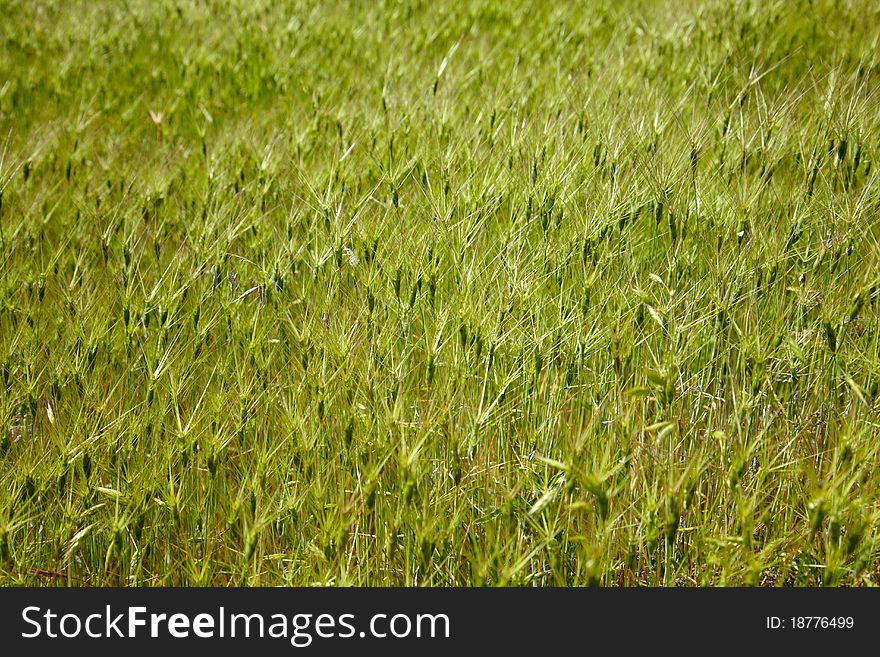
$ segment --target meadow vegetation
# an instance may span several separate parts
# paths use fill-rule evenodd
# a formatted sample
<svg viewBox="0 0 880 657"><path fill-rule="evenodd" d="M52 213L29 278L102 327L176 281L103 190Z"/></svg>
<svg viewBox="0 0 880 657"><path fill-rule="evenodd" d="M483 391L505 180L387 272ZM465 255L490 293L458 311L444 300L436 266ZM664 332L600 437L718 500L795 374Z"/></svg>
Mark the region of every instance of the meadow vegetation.
<svg viewBox="0 0 880 657"><path fill-rule="evenodd" d="M880 578L880 343L878 46L880 6L870 0L519 2L460 0L362 2L2 0L0 51L0 585L870 585Z"/></svg>

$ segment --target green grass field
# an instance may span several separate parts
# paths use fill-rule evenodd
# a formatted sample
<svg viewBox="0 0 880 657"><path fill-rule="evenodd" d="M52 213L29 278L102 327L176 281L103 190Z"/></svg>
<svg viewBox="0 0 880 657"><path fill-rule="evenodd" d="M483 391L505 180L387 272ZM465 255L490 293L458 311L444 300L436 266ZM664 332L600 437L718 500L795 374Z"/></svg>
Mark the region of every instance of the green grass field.
<svg viewBox="0 0 880 657"><path fill-rule="evenodd" d="M478 0L340 3L199 0L65 1L3 0L0 42L0 585L872 585L880 579L880 201L879 6L870 0L528 3Z"/></svg>

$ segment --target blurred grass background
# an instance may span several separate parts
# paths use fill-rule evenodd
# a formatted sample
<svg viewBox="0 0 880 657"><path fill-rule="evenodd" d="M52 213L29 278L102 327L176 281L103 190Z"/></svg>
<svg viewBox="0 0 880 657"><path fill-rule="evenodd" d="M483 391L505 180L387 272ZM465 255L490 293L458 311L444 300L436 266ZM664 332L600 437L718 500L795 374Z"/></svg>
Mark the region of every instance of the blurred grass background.
<svg viewBox="0 0 880 657"><path fill-rule="evenodd" d="M4 2L0 41L0 576L2 584L141 585L310 584L351 585L871 585L878 576L878 300L877 61L880 9L873 2L490 2Z"/></svg>

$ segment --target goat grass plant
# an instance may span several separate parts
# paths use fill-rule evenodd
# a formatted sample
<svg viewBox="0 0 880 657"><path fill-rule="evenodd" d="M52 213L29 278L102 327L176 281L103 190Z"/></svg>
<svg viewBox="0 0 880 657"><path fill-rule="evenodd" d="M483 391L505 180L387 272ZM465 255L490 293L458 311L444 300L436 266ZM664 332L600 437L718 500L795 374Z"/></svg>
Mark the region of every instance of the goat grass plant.
<svg viewBox="0 0 880 657"><path fill-rule="evenodd" d="M203 0L57 1L3 0L0 52L0 585L873 585L880 577L880 361L879 6L870 0L528 3L485 0L341 3Z"/></svg>

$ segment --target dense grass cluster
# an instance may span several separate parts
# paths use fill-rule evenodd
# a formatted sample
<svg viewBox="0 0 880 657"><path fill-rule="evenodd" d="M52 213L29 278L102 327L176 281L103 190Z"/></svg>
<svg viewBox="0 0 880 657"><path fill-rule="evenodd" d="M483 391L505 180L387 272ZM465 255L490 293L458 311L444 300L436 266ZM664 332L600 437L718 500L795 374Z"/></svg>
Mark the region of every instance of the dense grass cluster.
<svg viewBox="0 0 880 657"><path fill-rule="evenodd" d="M117 2L4 0L0 41L0 583L102 585L303 584L521 585L870 584L880 578L880 358L878 5L870 0L530 3L475 0L341 3L196 0Z"/></svg>

